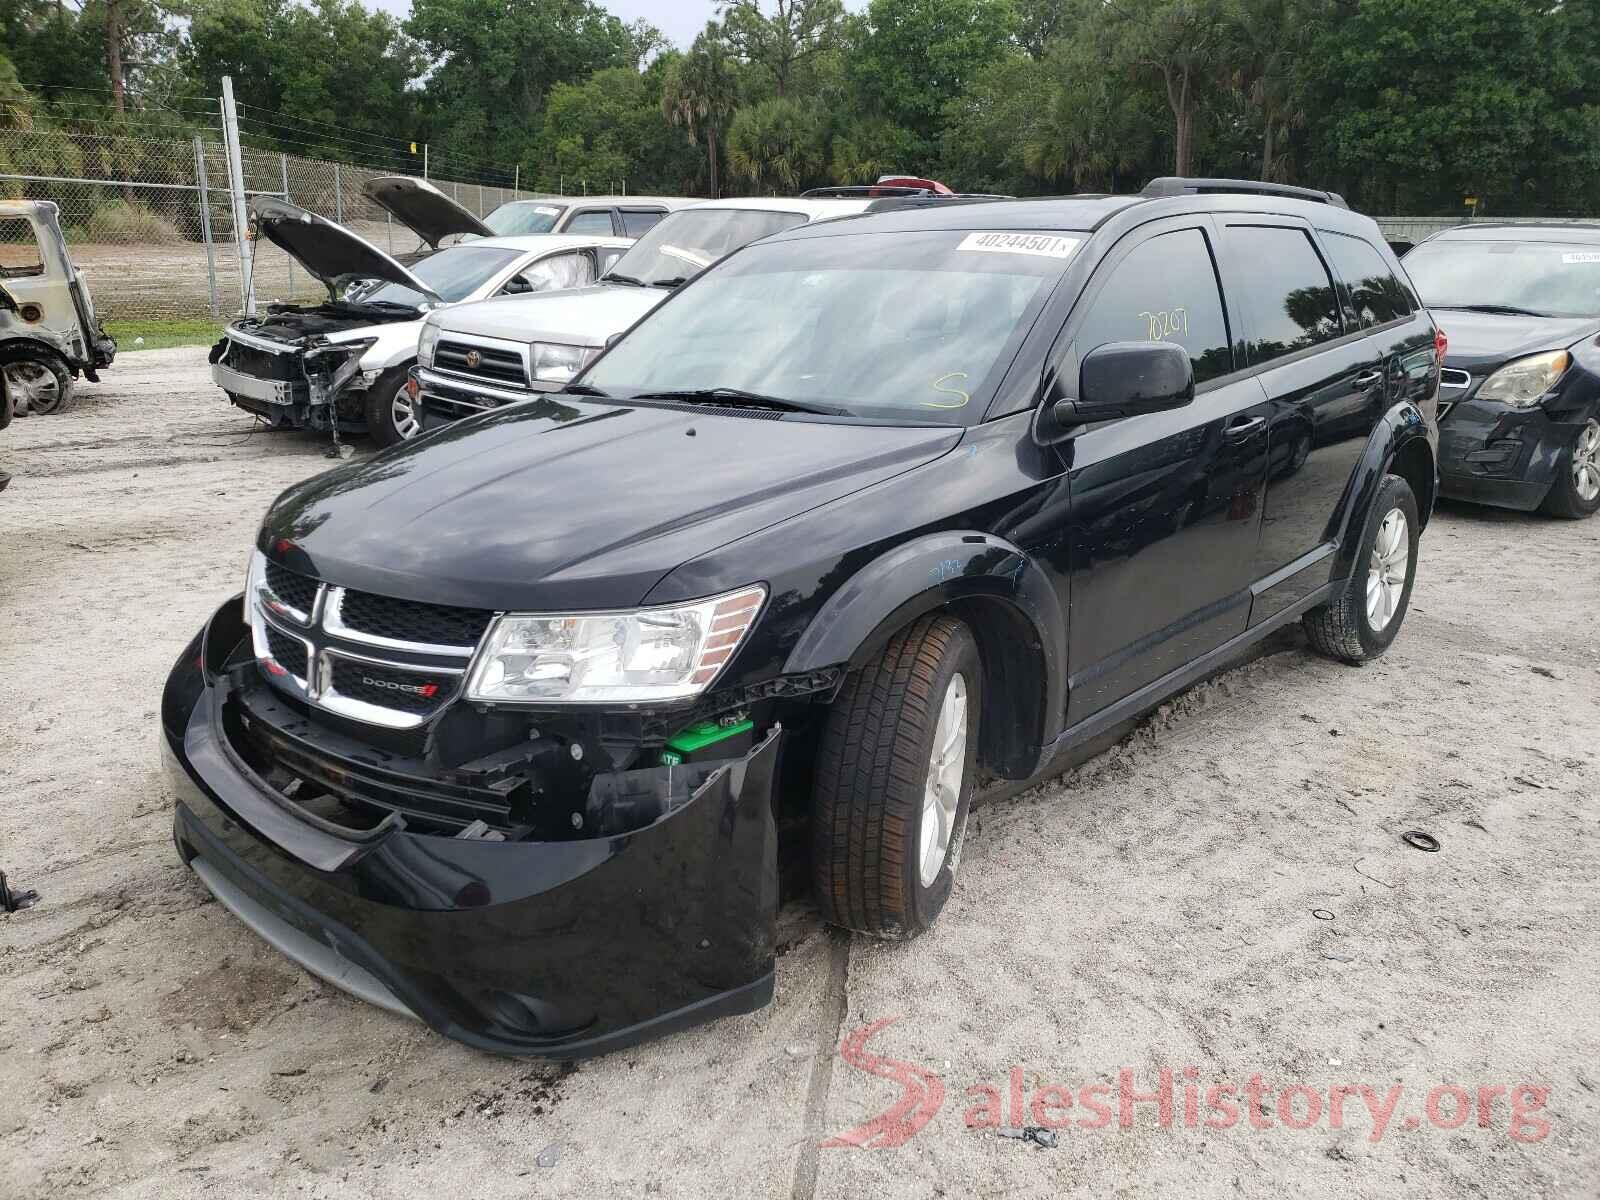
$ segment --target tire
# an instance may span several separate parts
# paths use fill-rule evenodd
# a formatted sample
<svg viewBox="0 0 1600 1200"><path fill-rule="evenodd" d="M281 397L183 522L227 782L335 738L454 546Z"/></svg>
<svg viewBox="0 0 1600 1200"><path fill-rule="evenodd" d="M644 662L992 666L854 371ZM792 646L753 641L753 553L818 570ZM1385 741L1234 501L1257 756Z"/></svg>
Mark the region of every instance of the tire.
<svg viewBox="0 0 1600 1200"><path fill-rule="evenodd" d="M1600 510L1600 419L1591 418L1578 432L1571 445L1565 448L1560 457L1557 477L1540 509L1547 515L1567 519L1584 519Z"/></svg>
<svg viewBox="0 0 1600 1200"><path fill-rule="evenodd" d="M403 390L409 364L382 373L369 388L365 400L364 415L368 433L379 447L392 446L416 437L422 431L418 421L414 402ZM403 424L397 406L403 407L410 415L410 424Z"/></svg>
<svg viewBox="0 0 1600 1200"><path fill-rule="evenodd" d="M908 939L930 928L950 895L959 861L974 779L983 679L978 647L967 625L951 617L930 614L894 635L875 661L849 674L828 715L819 746L813 802L812 868L815 897L826 921L885 939ZM948 754L944 756L942 803L925 805L942 718ZM948 744L956 735L955 710L964 703L959 750Z"/></svg>
<svg viewBox="0 0 1600 1200"><path fill-rule="evenodd" d="M1420 524L1416 499L1407 482L1397 475L1385 475L1371 509L1350 577L1332 600L1307 612L1301 620L1312 646L1324 656L1358 665L1381 656L1393 641L1407 612L1415 575ZM1394 522L1404 522L1397 539ZM1404 562L1397 557L1403 546Z"/></svg>
<svg viewBox="0 0 1600 1200"><path fill-rule="evenodd" d="M71 397L72 381L67 368L56 356L43 351L21 349L8 354L0 368L4 369L16 416L23 416L32 414L45 415L58 412Z"/></svg>

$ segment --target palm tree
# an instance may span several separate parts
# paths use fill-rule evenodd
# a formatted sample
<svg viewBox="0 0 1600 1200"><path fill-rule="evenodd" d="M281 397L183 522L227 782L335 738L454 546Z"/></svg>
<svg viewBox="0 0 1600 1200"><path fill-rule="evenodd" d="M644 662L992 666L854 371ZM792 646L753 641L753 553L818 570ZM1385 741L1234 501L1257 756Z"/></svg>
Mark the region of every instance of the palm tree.
<svg viewBox="0 0 1600 1200"><path fill-rule="evenodd" d="M663 114L671 124L684 128L691 143L700 144L703 135L708 161L711 197L719 197L719 142L737 107L737 93L733 59L717 25L713 21L696 39L687 53L672 64L664 81L661 102Z"/></svg>

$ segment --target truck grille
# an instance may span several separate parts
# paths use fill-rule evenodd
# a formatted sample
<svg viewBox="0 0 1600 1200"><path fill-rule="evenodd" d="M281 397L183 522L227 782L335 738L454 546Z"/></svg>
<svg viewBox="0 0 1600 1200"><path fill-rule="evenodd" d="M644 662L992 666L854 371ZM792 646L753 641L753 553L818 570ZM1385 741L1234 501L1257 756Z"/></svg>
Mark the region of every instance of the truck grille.
<svg viewBox="0 0 1600 1200"><path fill-rule="evenodd" d="M330 665L332 690L340 696L379 707L425 717L433 715L455 694L460 676L438 674L426 668L404 669L333 656Z"/></svg>
<svg viewBox="0 0 1600 1200"><path fill-rule="evenodd" d="M282 603L308 616L312 611L318 587L317 581L289 570L269 560L265 572L267 587Z"/></svg>
<svg viewBox="0 0 1600 1200"><path fill-rule="evenodd" d="M500 383L510 383L519 387L527 387L527 374L521 354L509 349L471 345L453 341L441 341L435 349L434 364L437 369L459 375Z"/></svg>
<svg viewBox="0 0 1600 1200"><path fill-rule="evenodd" d="M308 659L305 644L298 639L290 636L269 623L265 627L265 635L268 648L273 659L292 676L302 680L307 677Z"/></svg>

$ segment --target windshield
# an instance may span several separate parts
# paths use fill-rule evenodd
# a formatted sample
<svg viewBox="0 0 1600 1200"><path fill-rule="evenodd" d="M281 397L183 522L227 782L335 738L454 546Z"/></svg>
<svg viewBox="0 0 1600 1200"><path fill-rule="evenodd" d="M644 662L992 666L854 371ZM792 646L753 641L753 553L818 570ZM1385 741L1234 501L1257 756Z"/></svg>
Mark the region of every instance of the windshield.
<svg viewBox="0 0 1600 1200"><path fill-rule="evenodd" d="M922 423L966 424L981 419L994 389L1080 239L1074 235L941 232L836 235L752 246L701 277L681 299L664 305L594 363L582 382L615 397L636 397L644 393L730 389L861 417Z"/></svg>
<svg viewBox="0 0 1600 1200"><path fill-rule="evenodd" d="M409 269L442 300L453 303L465 299L520 255L522 251L492 247L456 246L441 250L419 261ZM420 307L431 299L403 283L387 282L358 295L347 293L348 297L366 303L386 303Z"/></svg>
<svg viewBox="0 0 1600 1200"><path fill-rule="evenodd" d="M499 206L484 219L484 224L498 236L520 236L551 232L565 210L565 205L547 203L540 201L515 201Z"/></svg>
<svg viewBox="0 0 1600 1200"><path fill-rule="evenodd" d="M666 285L682 282L733 251L763 237L807 223L805 213L717 208L686 210L669 215L637 241L611 269L609 274L646 285Z"/></svg>
<svg viewBox="0 0 1600 1200"><path fill-rule="evenodd" d="M1503 306L1545 315L1567 317L1600 316L1600 244L1516 241L1494 242L1442 240L1423 244L1406 256L1404 264L1424 303L1431 307Z"/></svg>

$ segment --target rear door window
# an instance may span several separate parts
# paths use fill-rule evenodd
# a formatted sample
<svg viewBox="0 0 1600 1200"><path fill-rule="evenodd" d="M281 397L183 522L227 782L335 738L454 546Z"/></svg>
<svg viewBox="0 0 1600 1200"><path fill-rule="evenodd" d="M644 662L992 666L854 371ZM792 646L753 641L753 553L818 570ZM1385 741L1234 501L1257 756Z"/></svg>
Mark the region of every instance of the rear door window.
<svg viewBox="0 0 1600 1200"><path fill-rule="evenodd" d="M663 210L623 209L620 213L623 229L623 236L637 238L657 224L665 214Z"/></svg>
<svg viewBox="0 0 1600 1200"><path fill-rule="evenodd" d="M1080 358L1104 343L1132 341L1168 341L1185 347L1191 359L1197 384L1230 372L1233 368L1229 337L1214 264L1206 236L1198 229L1186 229L1157 235L1136 247L1114 267L1105 284L1093 298L1089 312L1073 340Z"/></svg>
<svg viewBox="0 0 1600 1200"><path fill-rule="evenodd" d="M39 242L32 222L22 218L2 218L0 222L0 278L17 278L44 274L44 266Z"/></svg>
<svg viewBox="0 0 1600 1200"><path fill-rule="evenodd" d="M1255 366L1342 336L1343 330L1333 282L1308 233L1300 228L1264 226L1228 226L1225 233L1230 267L1230 288L1238 290L1238 299L1246 315L1249 359Z"/></svg>
<svg viewBox="0 0 1600 1200"><path fill-rule="evenodd" d="M1374 247L1359 237L1324 230L1322 239L1334 266L1348 292L1350 312L1359 328L1368 328L1408 317L1414 311L1409 293Z"/></svg>
<svg viewBox="0 0 1600 1200"><path fill-rule="evenodd" d="M611 236L613 232L612 214L610 209L591 209L576 213L563 231L570 234L578 234Z"/></svg>

